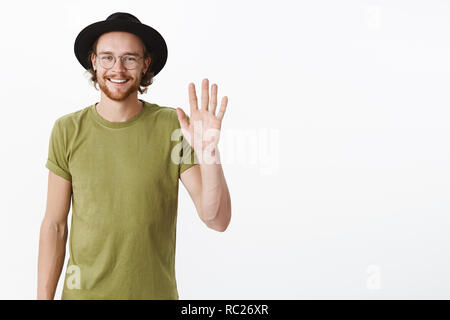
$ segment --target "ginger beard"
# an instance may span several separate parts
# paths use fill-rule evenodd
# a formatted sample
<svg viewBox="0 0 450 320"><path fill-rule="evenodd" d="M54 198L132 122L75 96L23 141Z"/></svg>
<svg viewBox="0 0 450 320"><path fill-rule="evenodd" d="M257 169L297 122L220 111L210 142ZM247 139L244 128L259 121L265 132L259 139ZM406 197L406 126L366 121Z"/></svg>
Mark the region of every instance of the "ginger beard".
<svg viewBox="0 0 450 320"><path fill-rule="evenodd" d="M138 76L138 78L134 78L130 75L117 75L111 74L105 75L101 77L97 77L99 86L102 91L112 100L118 101L122 101L126 100L129 96L138 90L143 76L141 71ZM122 85L118 86L110 82L107 78L122 78L120 79L128 78L129 80L128 82Z"/></svg>

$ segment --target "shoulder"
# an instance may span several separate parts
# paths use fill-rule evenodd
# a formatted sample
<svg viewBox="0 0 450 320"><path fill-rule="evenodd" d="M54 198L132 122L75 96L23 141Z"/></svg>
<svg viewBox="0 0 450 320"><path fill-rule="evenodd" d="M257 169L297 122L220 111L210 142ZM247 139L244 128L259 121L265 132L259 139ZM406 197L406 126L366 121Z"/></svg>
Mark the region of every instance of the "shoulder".
<svg viewBox="0 0 450 320"><path fill-rule="evenodd" d="M77 128L80 124L87 116L89 109L92 105L91 106L85 107L76 111L60 116L55 120L55 126L60 128L60 130L72 130Z"/></svg>
<svg viewBox="0 0 450 320"><path fill-rule="evenodd" d="M154 103L147 103L153 108L154 112L155 112L162 116L171 117L174 115L176 116L176 110L175 108L163 105L161 105Z"/></svg>
<svg viewBox="0 0 450 320"><path fill-rule="evenodd" d="M178 118L176 110L176 108L171 107L154 103L149 103L152 108L153 112L158 119L158 123L163 123L172 127L174 126L175 127L179 126Z"/></svg>

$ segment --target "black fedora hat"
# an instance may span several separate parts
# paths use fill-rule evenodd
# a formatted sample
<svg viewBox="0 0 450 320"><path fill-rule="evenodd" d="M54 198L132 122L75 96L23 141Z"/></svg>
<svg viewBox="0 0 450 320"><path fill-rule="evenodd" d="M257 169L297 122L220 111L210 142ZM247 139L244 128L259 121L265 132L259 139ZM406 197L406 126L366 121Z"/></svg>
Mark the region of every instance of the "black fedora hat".
<svg viewBox="0 0 450 320"><path fill-rule="evenodd" d="M104 33L114 31L124 31L132 33L141 38L147 49L151 54L153 60L150 66L155 75L159 73L166 63L168 52L166 42L160 33L153 28L140 22L136 17L129 13L121 12L117 12L110 15L106 20L96 22L87 26L80 32L76 38L74 46L75 55L82 66L86 69L92 68L91 60L88 56L93 44L98 37Z"/></svg>

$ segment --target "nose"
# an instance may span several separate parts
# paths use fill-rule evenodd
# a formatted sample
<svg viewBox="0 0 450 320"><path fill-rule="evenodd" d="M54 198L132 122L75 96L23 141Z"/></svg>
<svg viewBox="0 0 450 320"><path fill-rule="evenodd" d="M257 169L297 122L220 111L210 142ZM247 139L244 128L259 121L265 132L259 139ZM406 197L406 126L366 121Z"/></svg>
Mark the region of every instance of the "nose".
<svg viewBox="0 0 450 320"><path fill-rule="evenodd" d="M126 71L126 67L125 69L124 66L123 66L121 57L116 57L116 59L115 63L111 69L111 71Z"/></svg>

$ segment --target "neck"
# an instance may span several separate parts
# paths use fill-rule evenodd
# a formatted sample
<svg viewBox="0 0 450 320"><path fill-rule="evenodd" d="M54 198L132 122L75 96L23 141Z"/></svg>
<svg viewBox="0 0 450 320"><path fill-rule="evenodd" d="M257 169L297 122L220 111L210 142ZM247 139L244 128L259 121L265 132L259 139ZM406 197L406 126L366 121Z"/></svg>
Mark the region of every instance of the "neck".
<svg viewBox="0 0 450 320"><path fill-rule="evenodd" d="M130 96L126 99L121 101L113 100L106 96L102 94L101 100L96 106L97 113L103 118L111 122L123 122L128 120L134 117L141 112L143 106L143 102L138 99L137 96Z"/></svg>

